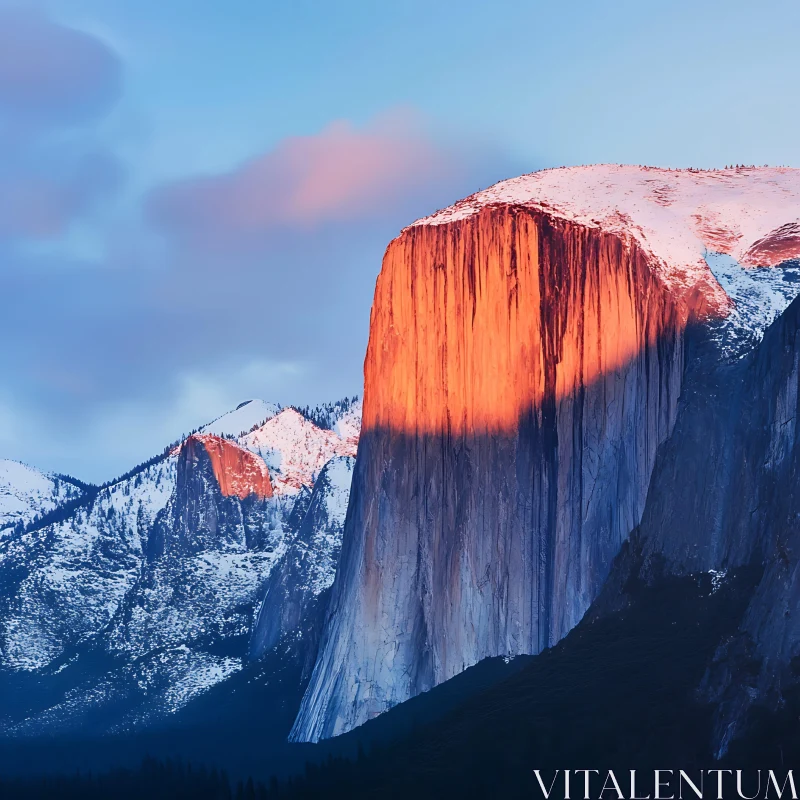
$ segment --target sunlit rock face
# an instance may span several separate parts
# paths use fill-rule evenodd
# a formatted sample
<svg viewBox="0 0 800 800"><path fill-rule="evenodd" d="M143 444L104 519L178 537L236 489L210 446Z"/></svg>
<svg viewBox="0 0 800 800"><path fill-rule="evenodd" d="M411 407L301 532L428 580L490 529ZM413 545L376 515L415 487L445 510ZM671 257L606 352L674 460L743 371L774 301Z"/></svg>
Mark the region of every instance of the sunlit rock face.
<svg viewBox="0 0 800 800"><path fill-rule="evenodd" d="M252 495L262 499L272 497L273 491L268 468L261 458L227 439L209 434L195 434L187 439L183 446L185 453L184 463L197 458L195 451L198 445L202 447L210 460L214 474L223 495L244 499Z"/></svg>
<svg viewBox="0 0 800 800"><path fill-rule="evenodd" d="M800 172L784 169L672 170L604 165L534 173L497 184L410 226L389 246L377 284L366 363L363 424L340 562L318 660L292 735L302 741L337 735L491 655L536 653L566 635L596 598L623 543L641 522L647 504L660 531L674 530L668 519L687 519L686 535L671 538L668 555L678 572L693 565L708 569L727 553L753 553L748 543L718 542L721 494L703 495L696 485L713 483L713 465L724 463L726 426L736 415L736 404L725 394L743 368L740 362L797 293L761 273L751 279L747 267L770 267L800 255ZM692 474L680 472L686 452L671 439L685 382L688 337L701 329L705 345L691 350L692 396L685 402L681 432L692 440ZM667 449L658 475L678 477L692 503L673 493L648 500L659 445ZM714 447L702 448L704 421L716 397L728 409L708 432ZM694 542L692 514L710 523ZM732 377L716 385L715 362L723 363Z"/></svg>
<svg viewBox="0 0 800 800"><path fill-rule="evenodd" d="M185 552L196 552L218 548L226 543L232 546L256 546L263 530L262 503L273 496L269 470L261 457L241 447L234 442L214 435L192 435L182 444L178 458L176 487L168 525L157 526L148 545L151 556L175 548Z"/></svg>
<svg viewBox="0 0 800 800"><path fill-rule="evenodd" d="M537 652L559 639L577 623L597 593L620 545L641 517L656 449L670 431L680 390L682 310L654 277L636 243L526 209L488 209L449 225L411 227L389 247L377 286L365 370L364 420L340 569L334 588L330 623L293 736L303 740L338 734L489 656Z"/></svg>

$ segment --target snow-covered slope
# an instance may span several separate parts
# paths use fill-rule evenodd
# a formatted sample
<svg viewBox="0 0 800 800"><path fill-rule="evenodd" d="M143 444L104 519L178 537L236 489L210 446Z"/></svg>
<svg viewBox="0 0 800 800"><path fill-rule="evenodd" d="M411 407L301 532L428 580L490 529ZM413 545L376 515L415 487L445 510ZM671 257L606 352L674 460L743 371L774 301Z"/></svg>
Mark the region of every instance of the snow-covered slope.
<svg viewBox="0 0 800 800"><path fill-rule="evenodd" d="M62 478L48 475L19 462L8 460L0 460L0 538L6 529L11 528L20 523L25 525L63 503L78 498L83 491L76 485Z"/></svg>
<svg viewBox="0 0 800 800"><path fill-rule="evenodd" d="M104 729L138 727L181 707L193 697L241 669L254 616L269 576L304 520L315 478L327 461L339 452L356 452L360 404L347 401L299 411L252 400L215 421L130 476L102 489L92 503L88 500L61 520L0 541L0 671L9 677L31 675L29 708L21 715L0 707L0 725L8 735L32 735L82 727L90 719ZM40 688L50 686L45 699L38 699ZM331 560L327 546L319 564ZM338 430L313 424L311 417Z"/></svg>
<svg viewBox="0 0 800 800"><path fill-rule="evenodd" d="M165 505L174 489L176 458L172 455L151 465L132 477L101 490L94 501L78 508L66 519L0 542L0 669L33 670L45 667L71 646L94 634L111 620L123 599L138 577L145 542L157 514Z"/></svg>
<svg viewBox="0 0 800 800"><path fill-rule="evenodd" d="M790 261L775 267L745 268L730 255L709 252L705 258L712 272L732 302L734 307L724 319L708 321L712 334L721 350L723 357L740 358L748 353L762 338L767 327L774 322L800 292L800 261Z"/></svg>
<svg viewBox="0 0 800 800"><path fill-rule="evenodd" d="M361 428L362 416L362 403L356 399L352 404L350 404L336 420L334 424L333 428L341 438L350 444L357 447L359 437Z"/></svg>
<svg viewBox="0 0 800 800"><path fill-rule="evenodd" d="M227 413L201 428L201 432L223 436L232 436L237 437L252 430L256 426L260 425L278 413L282 409L279 405L255 399L243 402L235 409Z"/></svg>
<svg viewBox="0 0 800 800"><path fill-rule="evenodd" d="M263 425L239 439L241 445L261 456L269 467L276 494L294 494L303 486L311 487L322 468L333 456L355 456L357 445L357 428L360 410L360 404L335 422L338 431L319 427L293 407L287 408L270 419Z"/></svg>

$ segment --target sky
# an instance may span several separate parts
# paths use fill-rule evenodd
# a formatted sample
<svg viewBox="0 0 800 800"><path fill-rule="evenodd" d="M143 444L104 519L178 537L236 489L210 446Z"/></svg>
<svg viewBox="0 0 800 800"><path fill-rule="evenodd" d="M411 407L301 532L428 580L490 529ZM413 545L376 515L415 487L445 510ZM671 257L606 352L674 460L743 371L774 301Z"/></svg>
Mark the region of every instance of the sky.
<svg viewBox="0 0 800 800"><path fill-rule="evenodd" d="M115 477L187 432L253 396L285 404L317 403L360 392L372 294L385 246L406 224L500 179L546 167L604 162L707 168L736 163L800 166L800 64L795 55L800 5L794 2L624 2L486 2L261 0L0 0L0 396L0 456L98 483Z"/></svg>

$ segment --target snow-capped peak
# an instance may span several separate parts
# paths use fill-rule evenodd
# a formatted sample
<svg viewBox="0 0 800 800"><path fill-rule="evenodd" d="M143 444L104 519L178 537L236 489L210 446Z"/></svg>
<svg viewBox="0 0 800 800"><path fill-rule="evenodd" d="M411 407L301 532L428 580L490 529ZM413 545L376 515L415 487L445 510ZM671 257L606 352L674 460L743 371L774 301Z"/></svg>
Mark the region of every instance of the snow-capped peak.
<svg viewBox="0 0 800 800"><path fill-rule="evenodd" d="M357 446L360 405L335 422L338 430L320 428L294 408L289 407L281 411L258 428L239 438L239 443L262 457L269 468L276 494L294 494L303 486L311 487L323 466L334 456L355 456Z"/></svg>
<svg viewBox="0 0 800 800"><path fill-rule="evenodd" d="M691 305L691 296L699 290L711 309L724 316L733 304L714 277L704 257L706 252L724 253L745 266L772 266L800 255L800 170L785 168L732 168L721 170L676 170L620 165L597 165L546 170L503 181L417 222L413 226L446 224L469 217L488 206L509 205L531 208L593 228L600 228L634 240L654 258L654 269L677 296Z"/></svg>
<svg viewBox="0 0 800 800"><path fill-rule="evenodd" d="M221 436L239 436L252 430L255 426L260 425L280 412L282 406L257 399L244 401L234 409L201 428L199 432Z"/></svg>

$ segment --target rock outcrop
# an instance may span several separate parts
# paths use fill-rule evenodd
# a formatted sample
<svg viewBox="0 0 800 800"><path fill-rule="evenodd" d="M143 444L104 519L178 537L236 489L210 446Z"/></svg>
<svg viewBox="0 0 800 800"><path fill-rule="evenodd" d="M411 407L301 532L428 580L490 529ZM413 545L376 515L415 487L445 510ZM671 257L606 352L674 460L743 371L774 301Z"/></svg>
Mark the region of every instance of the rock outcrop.
<svg viewBox="0 0 800 800"><path fill-rule="evenodd" d="M225 496L235 496L242 500L252 496L262 499L274 496L268 468L261 458L227 439L209 434L196 434L189 437L183 445L184 455L184 463L188 461L196 462L199 458L196 452L198 446L203 448L212 465L213 471L221 492Z"/></svg>
<svg viewBox="0 0 800 800"><path fill-rule="evenodd" d="M342 733L488 656L538 652L566 635L597 597L620 547L643 519L658 449L671 438L679 407L687 335L696 328L716 335L709 358L721 361L727 321L736 306L705 261L709 248L734 259L773 262L776 248L760 245L800 212L800 178L791 170L700 172L598 167L542 173L504 182L406 229L388 248L375 292L365 373L364 419L340 562L318 660L292 735L297 740L313 740ZM671 544L686 564L707 566L735 544L696 546L683 538ZM789 235L782 237L781 256L796 252Z"/></svg>
<svg viewBox="0 0 800 800"><path fill-rule="evenodd" d="M258 548L264 540L264 523L265 501L273 496L268 468L261 458L229 440L206 434L190 436L181 446L177 464L177 478L174 497L170 500L166 516L155 528L148 541L148 555L152 559L172 550L187 553L194 553L226 546ZM281 527L276 521L272 527Z"/></svg>
<svg viewBox="0 0 800 800"><path fill-rule="evenodd" d="M320 627L326 604L319 599L332 585L340 556L342 536L355 459L340 455L327 463L315 483L307 509L294 539L288 546L280 562L271 573L250 642L250 659L257 659L277 644L282 636L290 635L307 639L314 634L310 630ZM316 654L315 642L308 642L312 660Z"/></svg>
<svg viewBox="0 0 800 800"><path fill-rule="evenodd" d="M682 363L680 308L653 276L639 247L618 237L526 211L491 208L453 225L412 228L390 246L377 287L365 373L364 423L344 551L334 594L332 618L294 735L311 739L338 734L489 656L537 652L562 637L579 620L598 592L617 550L641 517L656 449L671 431L679 392Z"/></svg>

